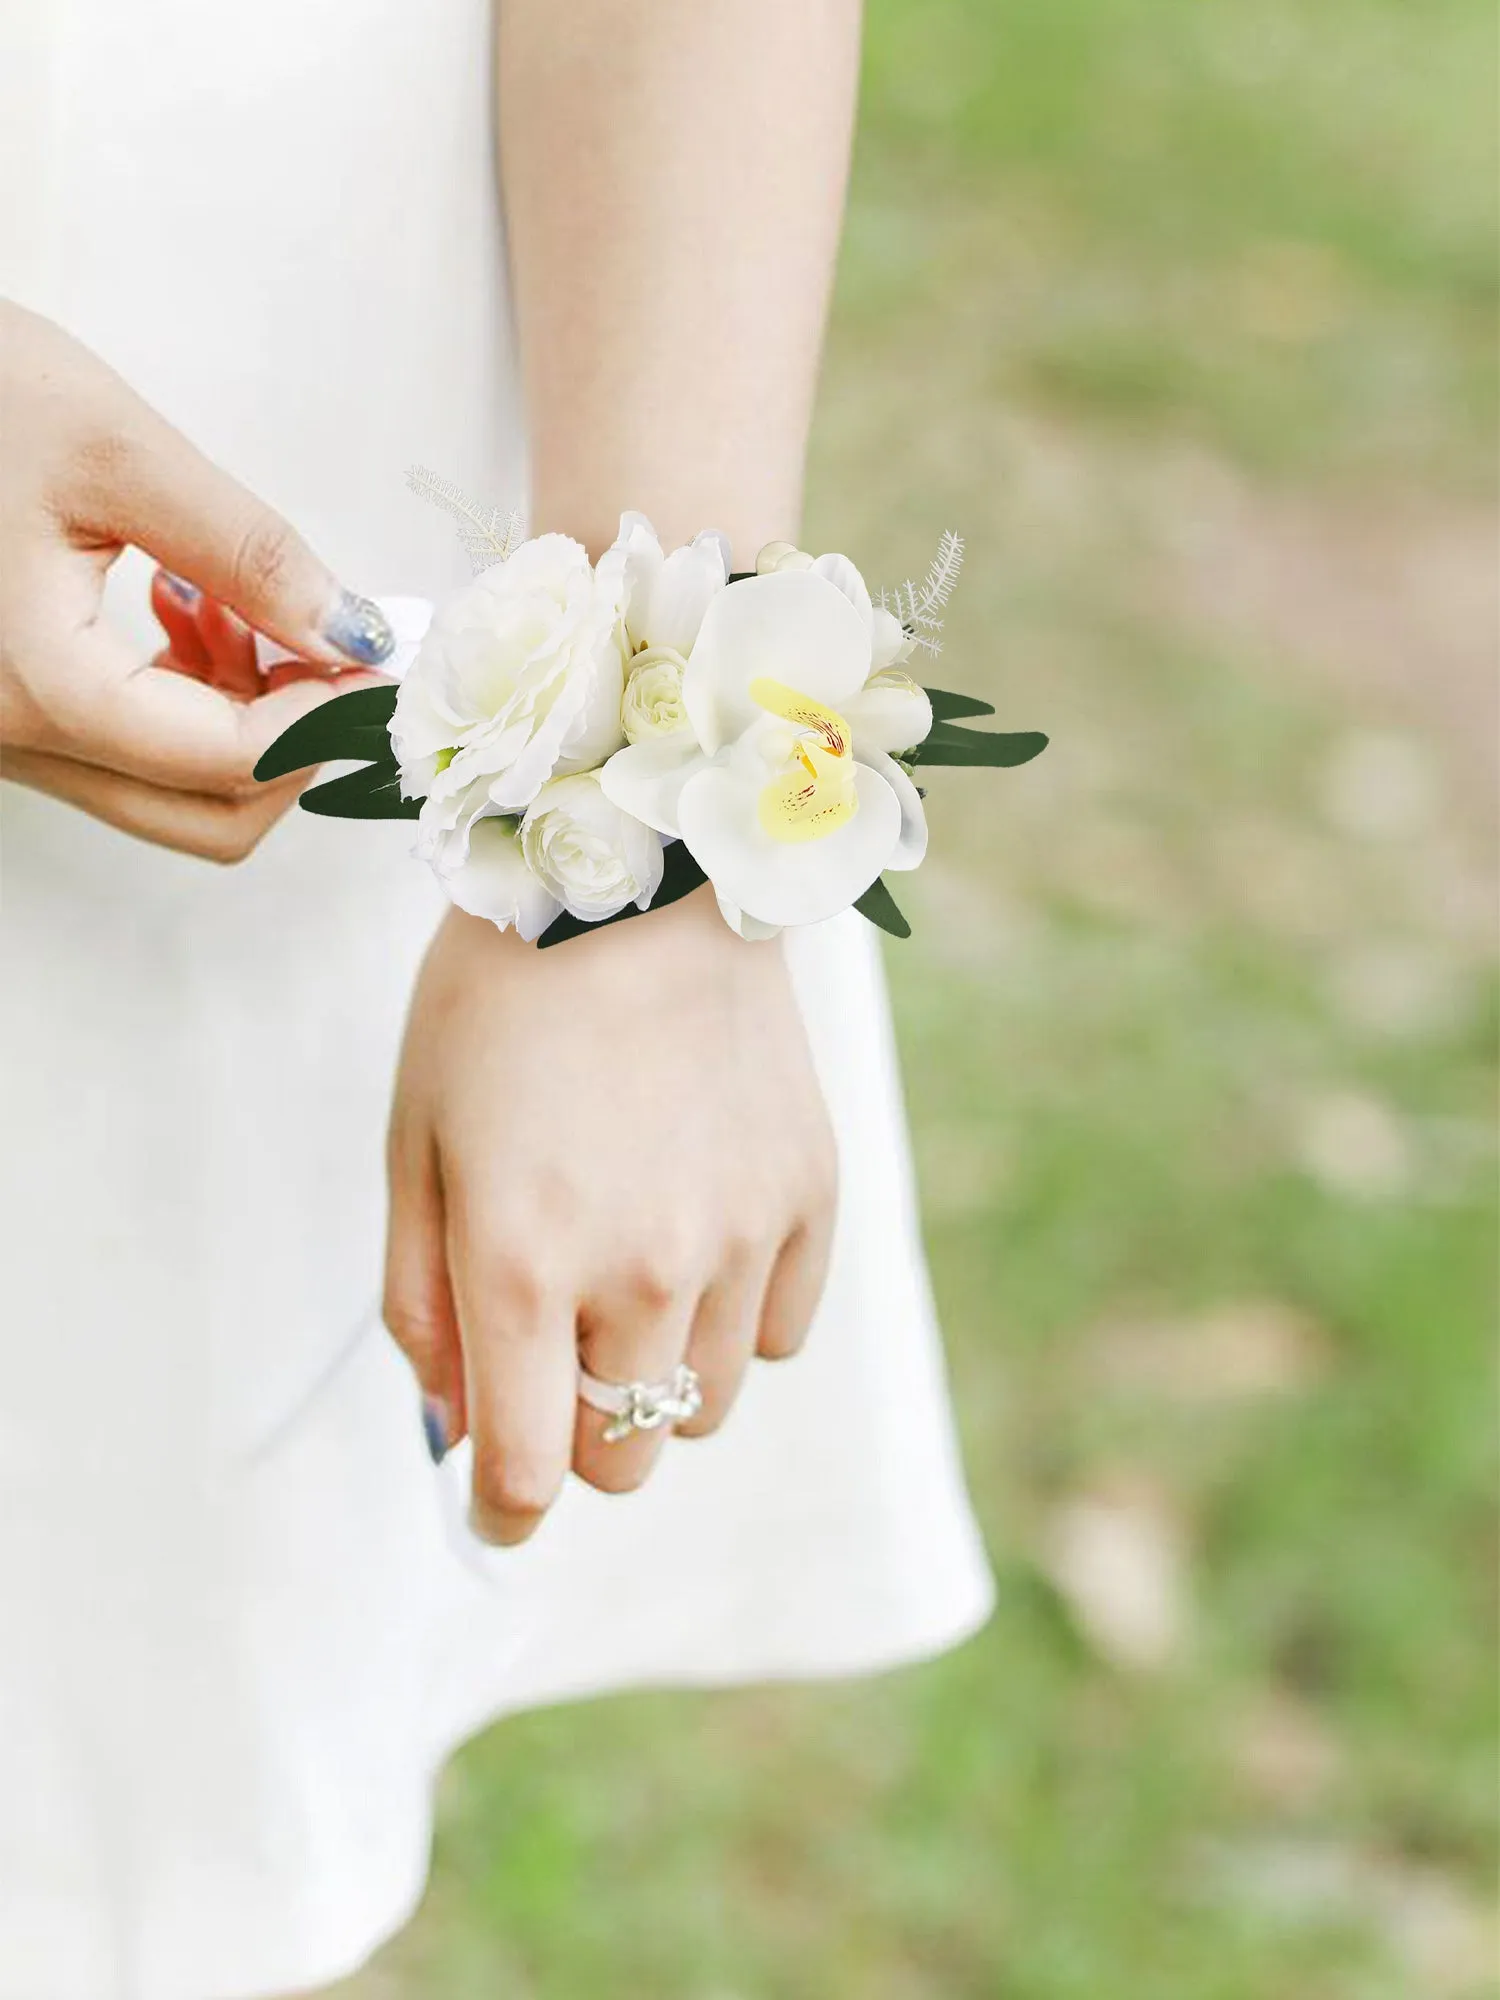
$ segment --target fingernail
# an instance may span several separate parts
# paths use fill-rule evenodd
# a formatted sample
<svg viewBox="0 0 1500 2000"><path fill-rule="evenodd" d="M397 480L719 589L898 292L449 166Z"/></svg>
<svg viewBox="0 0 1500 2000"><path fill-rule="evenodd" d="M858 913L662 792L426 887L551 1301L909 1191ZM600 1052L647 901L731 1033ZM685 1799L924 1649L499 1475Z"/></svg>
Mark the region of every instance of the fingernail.
<svg viewBox="0 0 1500 2000"><path fill-rule="evenodd" d="M195 606L202 595L197 587L175 573L162 569L159 573L161 582L170 594L186 607Z"/></svg>
<svg viewBox="0 0 1500 2000"><path fill-rule="evenodd" d="M345 590L340 592L324 624L323 633L328 643L352 661L365 666L375 666L387 659L395 648L395 635L385 615L374 602Z"/></svg>
<svg viewBox="0 0 1500 2000"><path fill-rule="evenodd" d="M428 1396L423 1398L422 1413L423 1430L429 1454L434 1464L441 1464L449 1449L450 1418L447 1404L442 1398Z"/></svg>

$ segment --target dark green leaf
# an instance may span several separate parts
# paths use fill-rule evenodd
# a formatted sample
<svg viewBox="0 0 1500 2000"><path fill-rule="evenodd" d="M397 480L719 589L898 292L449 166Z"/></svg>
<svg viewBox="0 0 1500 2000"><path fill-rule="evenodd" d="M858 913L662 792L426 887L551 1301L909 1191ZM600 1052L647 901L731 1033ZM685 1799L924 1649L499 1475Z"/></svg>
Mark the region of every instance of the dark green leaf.
<svg viewBox="0 0 1500 2000"><path fill-rule="evenodd" d="M707 878L684 844L679 841L665 847L663 878L647 911L641 911L632 903L611 917L595 922L581 921L565 911L538 937L538 947L550 947L612 924L647 914L679 900L703 884Z"/></svg>
<svg viewBox="0 0 1500 2000"><path fill-rule="evenodd" d="M389 758L391 751L387 725L394 710L398 690L393 686L364 687L329 700L292 723L263 754L253 772L257 780L267 781L313 765L351 759Z"/></svg>
<svg viewBox="0 0 1500 2000"><path fill-rule="evenodd" d="M1039 732L994 733L963 729L951 724L937 725L927 738L910 753L910 761L915 764L930 765L1011 767L1026 763L1041 753L1047 746L1048 736Z"/></svg>
<svg viewBox="0 0 1500 2000"><path fill-rule="evenodd" d="M393 760L369 764L360 769L315 786L303 793L299 802L304 810L317 815L356 819L416 819L420 813L422 800L402 798L399 787L399 772Z"/></svg>
<svg viewBox="0 0 1500 2000"><path fill-rule="evenodd" d="M926 688L925 691L930 701L935 722L943 722L966 716L987 715L995 713L993 705L968 696L935 688Z"/></svg>
<svg viewBox="0 0 1500 2000"><path fill-rule="evenodd" d="M906 938L911 936L911 926L897 905L883 878L878 878L854 905L867 919L894 937Z"/></svg>

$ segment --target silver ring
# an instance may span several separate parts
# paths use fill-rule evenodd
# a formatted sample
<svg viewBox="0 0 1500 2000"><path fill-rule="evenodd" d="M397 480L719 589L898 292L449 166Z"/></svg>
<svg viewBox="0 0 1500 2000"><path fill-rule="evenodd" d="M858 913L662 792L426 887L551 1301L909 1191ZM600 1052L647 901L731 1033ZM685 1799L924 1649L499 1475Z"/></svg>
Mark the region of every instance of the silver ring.
<svg viewBox="0 0 1500 2000"><path fill-rule="evenodd" d="M624 1384L608 1383L580 1368L579 1397L589 1406L614 1419L603 1431L604 1442L618 1442L636 1431L649 1431L690 1419L702 1409L703 1399L700 1378L690 1366L682 1362L665 1381L654 1383L635 1381Z"/></svg>

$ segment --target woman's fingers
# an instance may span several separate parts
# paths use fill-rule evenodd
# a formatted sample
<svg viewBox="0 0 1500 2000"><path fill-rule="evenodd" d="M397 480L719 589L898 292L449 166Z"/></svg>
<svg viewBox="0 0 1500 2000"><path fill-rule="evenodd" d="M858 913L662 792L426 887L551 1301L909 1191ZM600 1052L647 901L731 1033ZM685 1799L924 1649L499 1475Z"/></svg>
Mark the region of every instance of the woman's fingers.
<svg viewBox="0 0 1500 2000"><path fill-rule="evenodd" d="M766 1288L755 1352L762 1358L770 1360L791 1357L801 1348L825 1287L832 1245L834 1217L831 1201L826 1209L803 1221L783 1243Z"/></svg>
<svg viewBox="0 0 1500 2000"><path fill-rule="evenodd" d="M338 666L377 666L393 651L394 637L379 607L343 588L287 521L211 461L100 362L89 357L89 423L101 447L78 451L57 501L76 537L103 546L133 543L302 657Z"/></svg>
<svg viewBox="0 0 1500 2000"><path fill-rule="evenodd" d="M758 1251L735 1252L700 1300L692 1325L686 1359L699 1378L704 1404L697 1415L675 1426L680 1436L706 1436L725 1422L755 1351L762 1306L772 1262L771 1254Z"/></svg>
<svg viewBox="0 0 1500 2000"><path fill-rule="evenodd" d="M389 1210L383 1312L385 1323L410 1363L422 1391L429 1449L437 1460L464 1434L467 1426L463 1352L450 1282L441 1185L435 1145L429 1132L393 1122L388 1148Z"/></svg>
<svg viewBox="0 0 1500 2000"><path fill-rule="evenodd" d="M66 654L52 680L48 738L25 746L98 766L160 786L214 795L255 792L253 769L264 750L300 715L364 679L299 681L250 700L235 700L205 682L165 668L140 664L127 646L104 625L96 623L55 642Z"/></svg>
<svg viewBox="0 0 1500 2000"><path fill-rule="evenodd" d="M233 698L249 701L267 691L267 684L259 669L254 636L242 619L230 608L207 596L200 596L196 624L209 657L209 676L213 685Z"/></svg>
<svg viewBox="0 0 1500 2000"><path fill-rule="evenodd" d="M198 588L159 568L153 574L150 593L152 611L168 637L168 648L159 663L197 678L209 678L211 664L207 648L198 627L197 612L202 599Z"/></svg>
<svg viewBox="0 0 1500 2000"><path fill-rule="evenodd" d="M464 1353L467 1424L473 1448L472 1528L482 1539L506 1546L520 1543L534 1532L561 1489L571 1460L577 1382L576 1311L571 1291L546 1282L521 1254L479 1245L450 1213L448 1221L449 1263Z"/></svg>
<svg viewBox="0 0 1500 2000"><path fill-rule="evenodd" d="M38 752L7 749L0 761L0 775L79 809L121 831L160 846L226 864L245 860L279 818L294 804L306 779L305 772L258 788L252 795L217 796L167 789L91 765Z"/></svg>

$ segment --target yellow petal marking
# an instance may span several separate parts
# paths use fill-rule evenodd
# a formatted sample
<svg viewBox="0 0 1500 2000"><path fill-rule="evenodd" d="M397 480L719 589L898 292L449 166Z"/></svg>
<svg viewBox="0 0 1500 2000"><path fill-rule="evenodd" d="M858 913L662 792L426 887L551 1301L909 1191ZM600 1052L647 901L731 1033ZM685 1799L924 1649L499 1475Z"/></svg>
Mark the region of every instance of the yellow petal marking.
<svg viewBox="0 0 1500 2000"><path fill-rule="evenodd" d="M757 806L760 824L772 838L787 844L819 839L849 821L859 808L848 723L839 713L774 679L760 677L749 684L748 694L758 706L796 725L802 732L784 769L762 789Z"/></svg>

